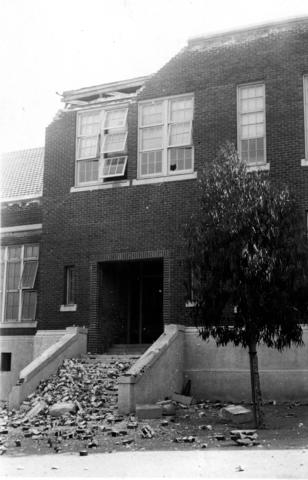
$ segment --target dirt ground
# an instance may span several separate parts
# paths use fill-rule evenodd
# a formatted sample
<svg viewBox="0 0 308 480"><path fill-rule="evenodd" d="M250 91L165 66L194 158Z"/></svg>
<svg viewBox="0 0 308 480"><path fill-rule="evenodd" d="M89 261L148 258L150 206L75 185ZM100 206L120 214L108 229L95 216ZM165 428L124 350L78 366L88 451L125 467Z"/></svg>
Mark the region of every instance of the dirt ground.
<svg viewBox="0 0 308 480"><path fill-rule="evenodd" d="M39 414L30 426L20 425L16 427L10 426L6 429L0 428L0 449L5 450L5 455L14 456L37 454L76 452L85 451L84 455L101 452L162 450L217 449L239 449L243 448L262 449L308 448L308 404L291 403L287 404L268 404L264 405L265 421L265 428L257 431L258 437L254 446L245 447L237 445L230 437L231 430L253 428L252 424L233 425L221 419L219 415L219 411L223 404L206 402L185 408L177 406L176 415L153 420L140 420L127 416L114 416L114 420L101 419L81 429L72 413L70 426L64 426L60 419L56 419L48 428ZM144 438L141 430L146 426L150 427L147 431L153 433L153 438ZM134 428L128 428L134 421Z"/></svg>

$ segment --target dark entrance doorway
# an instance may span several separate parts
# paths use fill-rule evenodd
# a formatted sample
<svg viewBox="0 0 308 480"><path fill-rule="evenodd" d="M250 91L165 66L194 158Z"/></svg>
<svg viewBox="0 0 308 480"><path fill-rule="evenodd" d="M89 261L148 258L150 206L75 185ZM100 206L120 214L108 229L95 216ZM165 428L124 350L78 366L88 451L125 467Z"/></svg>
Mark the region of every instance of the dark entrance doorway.
<svg viewBox="0 0 308 480"><path fill-rule="evenodd" d="M150 260L123 262L110 262L102 264L102 300L101 317L102 333L111 337L110 344L146 344L153 343L163 331L163 259L159 260Z"/></svg>

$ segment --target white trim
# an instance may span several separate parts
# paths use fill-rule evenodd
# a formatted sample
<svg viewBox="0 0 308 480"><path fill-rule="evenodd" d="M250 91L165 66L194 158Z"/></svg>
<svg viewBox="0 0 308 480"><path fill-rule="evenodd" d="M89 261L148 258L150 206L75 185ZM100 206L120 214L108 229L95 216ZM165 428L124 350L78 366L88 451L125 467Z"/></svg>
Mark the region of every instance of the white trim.
<svg viewBox="0 0 308 480"><path fill-rule="evenodd" d="M15 232L29 231L38 230L42 229L42 225L41 223L39 224L33 224L16 226L6 227L1 227L0 230L0 234L4 233Z"/></svg>
<svg viewBox="0 0 308 480"><path fill-rule="evenodd" d="M124 180L126 181L117 181L100 184L91 185L83 186L77 186L71 187L70 192L71 193L81 192L86 191L100 190L109 189L120 187L125 187L130 186L130 181L128 180Z"/></svg>
<svg viewBox="0 0 308 480"><path fill-rule="evenodd" d="M29 200L33 200L40 199L42 196L42 192L39 193L34 195L28 195L17 197L9 197L1 198L0 200L1 204L3 202L16 202Z"/></svg>
<svg viewBox="0 0 308 480"><path fill-rule="evenodd" d="M61 305L60 308L60 312L73 312L77 311L77 304L72 304L70 305Z"/></svg>
<svg viewBox="0 0 308 480"><path fill-rule="evenodd" d="M304 125L305 145L305 158L307 162L308 160L308 75L304 75L303 78L303 100L304 106L303 104L304 110Z"/></svg>
<svg viewBox="0 0 308 480"><path fill-rule="evenodd" d="M241 156L241 124L240 120L241 116L240 103L240 92L241 88L250 87L261 85L264 87L264 137L263 135L264 141L264 160L267 161L267 154L266 121L266 90L265 81L258 81L260 82L255 82L240 84L237 85L237 97L236 101L237 107L237 150L240 158ZM255 171L255 165L246 163L247 167L252 167L251 171ZM269 165L266 163L262 165Z"/></svg>
<svg viewBox="0 0 308 480"><path fill-rule="evenodd" d="M0 322L0 331L1 329L14 328L36 328L37 326L37 321L23 321L19 322L15 321L9 321L7 322Z"/></svg>
<svg viewBox="0 0 308 480"><path fill-rule="evenodd" d="M251 164L246 166L248 172L255 171L269 171L270 169L270 164L268 163L264 163L266 164Z"/></svg>
<svg viewBox="0 0 308 480"><path fill-rule="evenodd" d="M192 141L192 129L195 105L194 93L185 93L180 95L161 97L152 99L144 100L138 103L138 130L137 147L138 151L137 155L137 179L140 181L144 179L160 178L162 176L174 175L169 169L168 151L174 148L192 148L192 166L189 170L192 174L194 170L194 149ZM180 98L190 98L192 102L192 120L181 122L171 122L169 116L170 106L171 102ZM162 172L151 174L141 174L142 164L141 158L143 153L147 153L153 151L162 151ZM179 123L190 123L190 144L171 145L169 140L170 126ZM154 128L157 127L162 127L162 147L145 150L147 149L142 150L142 141L141 139L143 131L147 128ZM144 105L150 104L154 104L156 103L162 103L162 115L163 123L148 125L142 125L142 109ZM187 170L181 172L184 174L188 172Z"/></svg>
<svg viewBox="0 0 308 480"><path fill-rule="evenodd" d="M302 159L301 162L301 166L304 167L308 166L308 159Z"/></svg>
<svg viewBox="0 0 308 480"><path fill-rule="evenodd" d="M166 176L154 177L148 178L136 179L132 180L132 186L141 185L159 183L178 181L185 180L189 180L196 179L197 177L197 172L193 172L193 173L186 174L182 174Z"/></svg>

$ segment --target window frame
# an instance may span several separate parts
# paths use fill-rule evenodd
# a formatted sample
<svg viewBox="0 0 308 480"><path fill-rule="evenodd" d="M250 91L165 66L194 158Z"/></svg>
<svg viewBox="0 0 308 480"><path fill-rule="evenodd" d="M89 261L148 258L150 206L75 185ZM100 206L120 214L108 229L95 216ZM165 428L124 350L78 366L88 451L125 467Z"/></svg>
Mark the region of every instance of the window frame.
<svg viewBox="0 0 308 480"><path fill-rule="evenodd" d="M101 177L99 173L101 160L105 158L104 155L115 156L114 153L122 153L125 157L124 153L127 152L127 146L128 126L127 124L129 103L124 103L124 104L91 108L83 109L77 111L76 131L75 154L75 187L84 187L103 184L106 177ZM80 127L80 119L87 114L93 112L99 112L100 122L99 132L97 136L97 142L96 155L89 157L81 157L78 155L79 143L80 138L84 138L79 135ZM96 180L92 180L81 182L79 180L79 169L78 162L97 162L98 175ZM123 150L115 150L108 152L103 151L104 146L107 136L113 133L125 133L125 138L123 142ZM108 128L105 124L108 112L114 111L112 110L125 110L122 126L112 127Z"/></svg>
<svg viewBox="0 0 308 480"><path fill-rule="evenodd" d="M247 167L254 167L263 166L267 164L267 146L266 123L266 88L265 81L258 81L256 82L251 82L237 85L237 98L236 102L237 108L237 149L240 159L241 157L241 139L242 141L241 134L241 127L242 127L240 119L241 119L240 98L240 92L242 88L249 87L253 87L264 86L264 137L263 135L264 143L264 160L261 162L245 162ZM255 137L258 138L263 138L261 137Z"/></svg>
<svg viewBox="0 0 308 480"><path fill-rule="evenodd" d="M308 161L308 74L303 75L303 98L304 118L304 126L305 146L305 160Z"/></svg>
<svg viewBox="0 0 308 480"><path fill-rule="evenodd" d="M37 289L34 288L37 277L39 258L39 243L32 243L28 244L5 245L1 247L4 249L3 264L4 265L3 272L3 290L0 291L1 299L0 323L4 324L7 323L21 323L29 321L35 321L37 304L37 296L38 294ZM18 288L7 290L7 267L10 262L8 254L10 248L21 248L19 259L10 263L20 262L20 272L18 284ZM35 314L33 319L23 319L22 315L23 305L23 293L24 291L36 293L36 300L34 310ZM18 292L18 312L17 319L6 319L6 315L7 303L6 296L8 292ZM24 267L27 262L37 262L32 287L22 287L22 280ZM25 257L25 248L30 246L34 246L38 247L38 252L37 257Z"/></svg>
<svg viewBox="0 0 308 480"><path fill-rule="evenodd" d="M73 265L68 265L63 268L65 269L64 276L64 305L66 306L70 306L75 305L75 266ZM72 301L68 300L72 299Z"/></svg>
<svg viewBox="0 0 308 480"><path fill-rule="evenodd" d="M194 172L194 156L193 133L193 122L195 105L193 92L189 92L187 93L178 95L155 98L141 101L138 104L138 138L137 145L138 151L137 174L137 179L141 180L146 179L164 177L169 177L183 175ZM169 152L172 149L180 149L191 148L191 168L187 169L171 171L169 165ZM188 98L192 100L192 119L183 121L181 122L171 121L171 104L173 100L181 99ZM158 152L156 151L162 151L162 171L157 173L142 174L142 153ZM148 128L152 128L155 127L162 127L162 148L155 148L146 150L142 150L142 131ZM170 138L171 126L177 124L186 123L190 122L190 143L188 144L170 145ZM143 106L148 104L149 105L162 104L162 121L160 122L143 125L142 118L142 110Z"/></svg>

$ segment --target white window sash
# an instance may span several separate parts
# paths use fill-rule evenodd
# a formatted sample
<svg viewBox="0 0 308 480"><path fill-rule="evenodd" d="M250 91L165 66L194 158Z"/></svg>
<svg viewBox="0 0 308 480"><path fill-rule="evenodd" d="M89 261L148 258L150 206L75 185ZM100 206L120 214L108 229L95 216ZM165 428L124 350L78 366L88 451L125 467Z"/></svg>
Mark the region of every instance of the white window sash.
<svg viewBox="0 0 308 480"><path fill-rule="evenodd" d="M99 169L99 177L103 179L106 178L119 177L124 175L125 173L127 162L127 156L118 156L120 157L115 157L103 158L100 160ZM112 162L120 159L124 159L124 163L121 166L122 168L120 172L110 173L104 174L105 167L107 162L110 161ZM117 167L119 163L118 161L117 165Z"/></svg>
<svg viewBox="0 0 308 480"><path fill-rule="evenodd" d="M24 260L22 270L21 277L20 281L19 288L24 289L33 289L34 287L35 282L37 274L38 266L38 260L34 259L36 260L26 259L28 260ZM24 285L24 274L26 267L27 264L35 264L35 268L33 272L31 280L29 285Z"/></svg>
<svg viewBox="0 0 308 480"><path fill-rule="evenodd" d="M111 153L124 152L126 148L126 145L128 132L127 131L125 132L111 132L107 134L105 134L103 139L101 151L103 153ZM108 138L115 134L119 134L124 135L124 137L122 141L122 144L120 148L115 148L111 149L110 147L108 148L106 148L106 143L107 145Z"/></svg>
<svg viewBox="0 0 308 480"><path fill-rule="evenodd" d="M187 121L183 122L173 122L169 124L168 129L168 147L172 148L173 147L191 146L192 142L192 121ZM172 126L174 125L187 124L189 123L189 132L188 134L189 138L188 142L179 143L175 143L171 144L170 142L171 138L171 134ZM187 135L187 133L184 134Z"/></svg>
<svg viewBox="0 0 308 480"><path fill-rule="evenodd" d="M193 157L192 134L192 126L193 120L190 120L178 122L175 121L171 122L170 119L171 101L183 98L191 98L192 102L192 119L194 114L194 100L193 95L186 95L175 97L168 97L163 99L159 99L157 102L162 103L162 108L163 112L162 117L164 122L159 124L147 125L142 125L142 110L144 105L154 103L146 101L139 104L138 109L138 178L147 178L164 176L175 175L175 173L171 172L169 168L168 153L169 148L183 147L187 146L192 148L192 169L188 171L193 171ZM142 174L142 154L158 151L162 150L162 172L151 174ZM157 127L162 125L162 148L144 149L142 147L142 133L144 129L152 127ZM187 123L190 122L189 138L190 142L188 143L182 143L171 145L169 145L169 139L170 125L183 123ZM177 172L177 174L182 174L186 173L185 169Z"/></svg>
<svg viewBox="0 0 308 480"><path fill-rule="evenodd" d="M103 125L103 129L105 130L120 129L124 129L127 123L128 108L115 108L111 109L106 109L104 113ZM108 113L116 111L120 111L118 110L125 110L125 111L122 123L121 125L114 127L106 125L106 122L108 117Z"/></svg>
<svg viewBox="0 0 308 480"><path fill-rule="evenodd" d="M241 158L242 154L242 141L247 139L247 141L260 138L264 138L264 159L261 164L266 163L266 159L267 155L266 150L266 92L264 83L256 83L258 84L253 84L239 85L237 89L237 149ZM243 99L241 96L242 89L247 88L252 88L258 86L263 86L263 106L262 110L258 109L252 112L242 112L241 107L241 102ZM257 136L251 137L242 135L242 117L251 113L264 113L263 129L264 133L262 136ZM257 122L251 125L261 125L261 122ZM257 97L248 97L251 98L262 98L258 95ZM256 164L260 164L260 162L255 162ZM251 162L250 165L252 165L255 163Z"/></svg>
<svg viewBox="0 0 308 480"><path fill-rule="evenodd" d="M303 76L303 85L304 97L303 95L304 103L304 121L305 141L305 157L307 161L308 159L308 75Z"/></svg>

